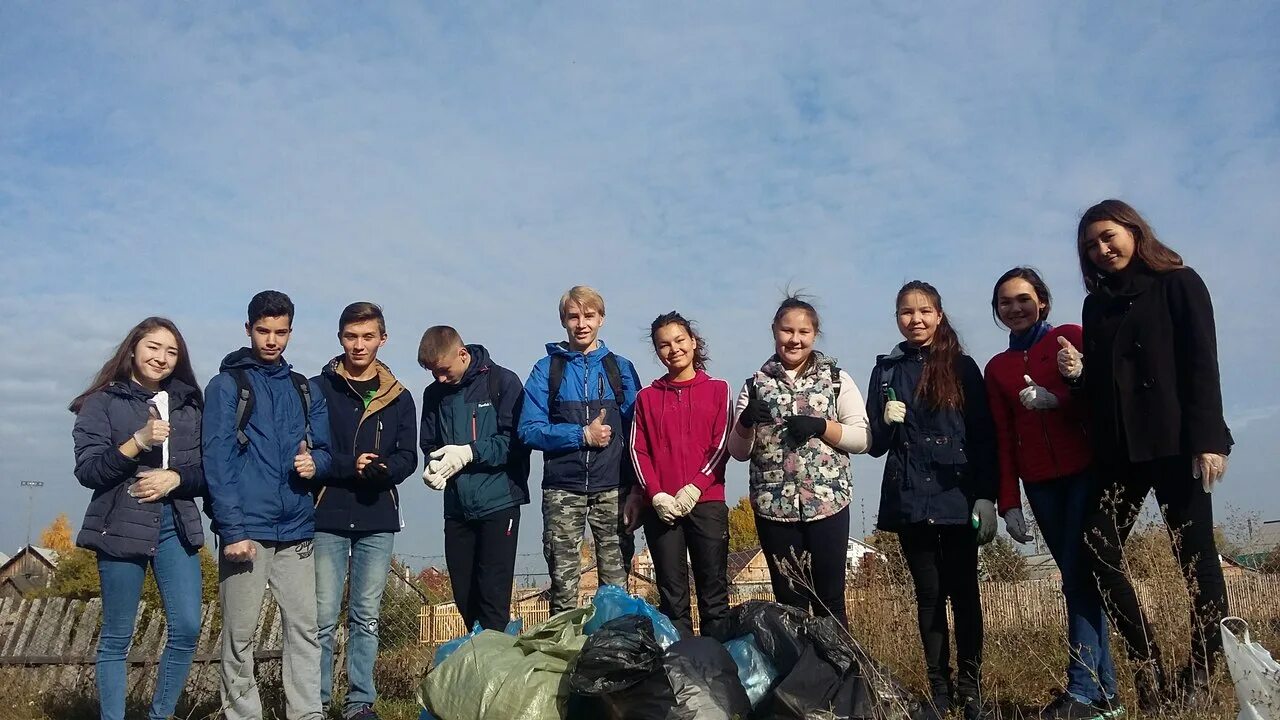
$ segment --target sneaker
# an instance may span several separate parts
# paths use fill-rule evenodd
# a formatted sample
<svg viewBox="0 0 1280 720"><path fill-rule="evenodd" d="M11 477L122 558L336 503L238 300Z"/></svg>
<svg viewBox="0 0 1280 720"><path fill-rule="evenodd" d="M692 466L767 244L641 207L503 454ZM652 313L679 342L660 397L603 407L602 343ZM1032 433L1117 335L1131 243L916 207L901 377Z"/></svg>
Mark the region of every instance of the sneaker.
<svg viewBox="0 0 1280 720"><path fill-rule="evenodd" d="M960 704L964 720L995 720L995 714L981 702L980 698L972 696L968 696L960 698Z"/></svg>
<svg viewBox="0 0 1280 720"><path fill-rule="evenodd" d="M1042 710L1039 716L1042 720L1102 720L1104 717L1100 710L1091 703L1083 703L1070 693L1061 693L1051 703Z"/></svg>
<svg viewBox="0 0 1280 720"><path fill-rule="evenodd" d="M1143 715L1154 717L1160 717L1168 714L1168 684L1162 667L1158 660L1147 662L1139 666L1135 672L1134 681L1138 702L1139 712Z"/></svg>
<svg viewBox="0 0 1280 720"><path fill-rule="evenodd" d="M1094 706L1105 720L1118 720L1126 716L1126 710L1122 704L1118 695L1114 695L1109 697L1104 697L1094 703Z"/></svg>
<svg viewBox="0 0 1280 720"><path fill-rule="evenodd" d="M365 706L352 715L347 716L346 720L381 720L371 706Z"/></svg>
<svg viewBox="0 0 1280 720"><path fill-rule="evenodd" d="M941 704L938 703L938 698L933 699L924 699L919 702L909 716L911 720L944 720L949 702L947 699L943 698Z"/></svg>

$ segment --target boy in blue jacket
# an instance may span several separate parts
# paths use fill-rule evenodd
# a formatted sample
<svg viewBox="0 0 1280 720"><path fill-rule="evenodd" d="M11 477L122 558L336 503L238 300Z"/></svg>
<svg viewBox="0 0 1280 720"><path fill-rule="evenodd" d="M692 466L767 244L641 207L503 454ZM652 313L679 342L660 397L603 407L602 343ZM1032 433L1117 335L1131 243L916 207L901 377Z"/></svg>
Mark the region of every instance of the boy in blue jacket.
<svg viewBox="0 0 1280 720"><path fill-rule="evenodd" d="M478 622L485 629L502 631L508 623L521 507L528 502L529 451L515 437L524 395L520 380L513 372L493 362L484 346L464 343L456 330L448 326L433 326L424 333L418 351L419 364L436 379L424 390L420 443L428 461L424 479L428 486L444 492L445 552L454 599L467 628Z"/></svg>
<svg viewBox="0 0 1280 720"><path fill-rule="evenodd" d="M319 683L320 649L317 637L317 613L313 549L314 513L311 495L312 482L328 472L331 463L326 402L318 387L293 371L282 355L290 339L294 307L287 294L264 290L250 300L245 328L251 345L228 355L207 388L202 427L203 458L214 530L220 542L220 599L223 616L221 676L222 701L227 720L261 720L263 713L254 674L254 642L264 590L269 585L281 610L283 637L283 682L288 720L321 720Z"/></svg>
<svg viewBox="0 0 1280 720"><path fill-rule="evenodd" d="M542 507L544 522L543 544L551 581L551 610L553 614L577 607L580 566L580 548L586 525L591 527L600 584L625 586L634 545L630 534L642 508L641 493L629 493L634 472L626 446L639 379L631 362L611 352L597 336L605 318L604 299L593 288L575 285L560 300L560 320L568 335L567 342L546 344L547 356L536 363L528 378L519 428L520 439L531 448L542 450L544 462Z"/></svg>

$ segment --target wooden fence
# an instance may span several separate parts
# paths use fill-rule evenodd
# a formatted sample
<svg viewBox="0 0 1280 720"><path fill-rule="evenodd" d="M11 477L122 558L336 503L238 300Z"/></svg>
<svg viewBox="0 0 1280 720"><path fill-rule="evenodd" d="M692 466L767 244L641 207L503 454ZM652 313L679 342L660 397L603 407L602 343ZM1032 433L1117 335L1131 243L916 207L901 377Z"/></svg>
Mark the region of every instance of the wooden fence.
<svg viewBox="0 0 1280 720"><path fill-rule="evenodd" d="M56 598L17 599L0 599L0 690L21 687L26 692L78 691L91 689L93 683L97 640L101 624L101 600L84 601ZM144 603L140 603L134 640L127 661L132 666L129 674L130 692L150 687L167 637L161 609L149 610ZM215 603L205 603L202 609L201 629L186 692L201 698L216 696L219 685L218 663L220 659L221 620ZM267 593L259 619L256 659L266 661L279 659L282 637L280 612Z"/></svg>

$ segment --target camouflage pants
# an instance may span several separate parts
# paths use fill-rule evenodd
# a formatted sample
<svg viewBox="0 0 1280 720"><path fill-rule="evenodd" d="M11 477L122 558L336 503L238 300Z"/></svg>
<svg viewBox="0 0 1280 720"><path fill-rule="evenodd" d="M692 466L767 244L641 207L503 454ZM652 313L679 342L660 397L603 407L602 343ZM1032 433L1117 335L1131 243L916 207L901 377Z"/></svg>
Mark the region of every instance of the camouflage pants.
<svg viewBox="0 0 1280 720"><path fill-rule="evenodd" d="M634 550L634 537L626 532L621 513L629 490L624 488L591 493L549 489L543 490L542 509L544 522L543 545L551 582L551 614L577 607L583 533L589 523L593 538L599 583L626 586L628 571Z"/></svg>

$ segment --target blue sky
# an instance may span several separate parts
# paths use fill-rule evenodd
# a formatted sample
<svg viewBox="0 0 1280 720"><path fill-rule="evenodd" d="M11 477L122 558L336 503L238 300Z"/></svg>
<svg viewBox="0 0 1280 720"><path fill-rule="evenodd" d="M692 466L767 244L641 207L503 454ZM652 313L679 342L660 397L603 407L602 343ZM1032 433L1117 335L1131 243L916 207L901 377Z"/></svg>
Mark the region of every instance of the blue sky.
<svg viewBox="0 0 1280 720"><path fill-rule="evenodd" d="M185 330L202 381L243 341L243 308L254 291L270 287L290 293L300 309L287 359L310 374L337 351L335 319L346 302L371 298L386 307L391 338L383 357L416 394L427 380L413 360L424 327L448 322L522 376L560 331L554 308L560 292L576 283L596 285L609 303L603 338L650 379L659 372L643 333L653 316L675 308L700 321L712 351L714 373L739 382L770 353L769 320L785 286L807 289L823 311L826 349L863 384L873 361L898 339L891 314L894 291L908 278L931 281L980 365L1005 345L987 305L994 278L1016 263L1037 265L1054 288L1058 322L1078 320L1082 292L1072 244L1080 211L1105 196L1123 197L1144 212L1161 236L1203 274L1216 300L1226 409L1238 443L1218 507L1280 518L1275 482L1280 424L1280 342L1266 321L1280 298L1274 278L1280 222L1280 9L1273 4L1051 3L864 3L646 5L545 3L228 5L7 3L0 8L0 330L7 341L0 367L0 549L21 545L27 518L24 478L46 482L34 505L37 529L62 510L78 525L89 494L73 481L68 403L134 321L153 313L170 316ZM413 513L397 549L427 558L442 555L440 499L413 477L404 492ZM855 528L871 523L880 481L880 461L857 458ZM521 553L539 553L540 513L529 511L522 525ZM745 493L745 468L730 466L730 496Z"/></svg>

